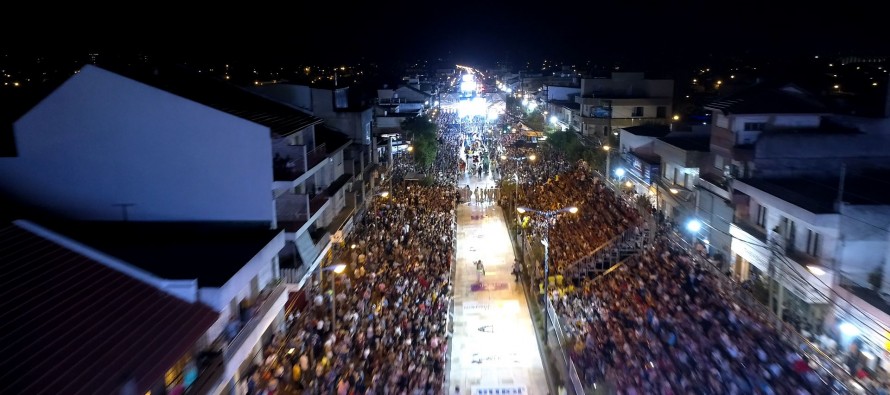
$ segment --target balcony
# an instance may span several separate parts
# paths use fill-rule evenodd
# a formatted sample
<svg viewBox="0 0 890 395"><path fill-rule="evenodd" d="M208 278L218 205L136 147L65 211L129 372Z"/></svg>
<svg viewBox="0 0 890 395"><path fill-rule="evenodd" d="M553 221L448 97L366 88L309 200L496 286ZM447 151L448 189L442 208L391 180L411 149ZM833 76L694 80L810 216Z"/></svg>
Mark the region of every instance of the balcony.
<svg viewBox="0 0 890 395"><path fill-rule="evenodd" d="M726 200L730 201L732 197L728 189L729 187L727 183L720 177L715 176L709 173L700 173L698 181L698 187L705 190Z"/></svg>
<svg viewBox="0 0 890 395"><path fill-rule="evenodd" d="M346 185L351 182L353 178L353 174L345 173L332 182L326 189L325 187L324 193L329 196L334 196Z"/></svg>
<svg viewBox="0 0 890 395"><path fill-rule="evenodd" d="M307 165L307 169L312 169L320 163L327 159L327 149L326 144L322 143L307 153L306 159Z"/></svg>
<svg viewBox="0 0 890 395"><path fill-rule="evenodd" d="M256 297L250 305L245 308L240 317L236 317L228 323L218 338L214 340L208 349L200 354L205 357L195 382L188 390L186 394L200 394L209 393L218 388L225 370L225 365L233 362L240 365L242 361L237 358L239 351L245 344L249 344L248 353L259 338L263 329L269 325L277 313L275 306L283 304L282 300L286 300L285 292L286 284L279 280L275 280L267 285ZM254 338L258 339L256 341L248 342Z"/></svg>
<svg viewBox="0 0 890 395"><path fill-rule="evenodd" d="M732 223L741 230L747 233L752 237L757 240L765 244L767 241L767 235L766 230L762 228L751 223L746 220L742 219L738 219Z"/></svg>
<svg viewBox="0 0 890 395"><path fill-rule="evenodd" d="M799 250L793 247L786 248L785 254L787 257L796 262L801 266L806 267L809 265L821 265L821 261L820 258L814 256Z"/></svg>
<svg viewBox="0 0 890 395"><path fill-rule="evenodd" d="M310 200L309 195L301 194L295 194L287 193L275 199L276 212L276 216L279 226L289 232L295 232L308 222L312 212L310 208Z"/></svg>
<svg viewBox="0 0 890 395"><path fill-rule="evenodd" d="M283 139L273 142L273 152L274 156L273 163L273 177L275 181L292 181L304 174L307 170L307 153L305 145L290 145Z"/></svg>
<svg viewBox="0 0 890 395"><path fill-rule="evenodd" d="M272 311L274 306L284 293L286 286L282 281L276 280L268 285L261 291L247 310L246 320L241 319L233 322L240 323L240 328L235 336L230 338L223 350L223 353L226 361L231 361L234 353L245 344L248 337L258 328L261 321ZM224 332L223 336L227 336Z"/></svg>

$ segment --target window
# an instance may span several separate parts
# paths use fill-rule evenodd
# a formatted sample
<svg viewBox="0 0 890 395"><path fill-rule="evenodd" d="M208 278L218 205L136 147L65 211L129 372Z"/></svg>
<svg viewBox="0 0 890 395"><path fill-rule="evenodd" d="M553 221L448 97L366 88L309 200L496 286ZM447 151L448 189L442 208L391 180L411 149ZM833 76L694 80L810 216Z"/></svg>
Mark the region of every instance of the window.
<svg viewBox="0 0 890 395"><path fill-rule="evenodd" d="M762 122L747 122L745 123L744 124L744 131L763 131L766 125L766 123Z"/></svg>
<svg viewBox="0 0 890 395"><path fill-rule="evenodd" d="M659 106L655 109L657 110L657 113L656 117L661 118L665 118L667 117L666 108L665 106Z"/></svg>
<svg viewBox="0 0 890 395"><path fill-rule="evenodd" d="M810 229L808 232L806 250L807 254L815 257L819 257L819 252L821 240L820 235L816 232Z"/></svg>
<svg viewBox="0 0 890 395"><path fill-rule="evenodd" d="M723 170L724 166L724 159L722 156L716 155L715 154L714 163L715 168L722 170Z"/></svg>
<svg viewBox="0 0 890 395"><path fill-rule="evenodd" d="M632 117L642 117L644 116L644 112L643 107L634 107L632 113Z"/></svg>
<svg viewBox="0 0 890 395"><path fill-rule="evenodd" d="M765 206L759 205L758 206L758 210L756 224L761 227L765 228L766 222L767 213L767 209Z"/></svg>

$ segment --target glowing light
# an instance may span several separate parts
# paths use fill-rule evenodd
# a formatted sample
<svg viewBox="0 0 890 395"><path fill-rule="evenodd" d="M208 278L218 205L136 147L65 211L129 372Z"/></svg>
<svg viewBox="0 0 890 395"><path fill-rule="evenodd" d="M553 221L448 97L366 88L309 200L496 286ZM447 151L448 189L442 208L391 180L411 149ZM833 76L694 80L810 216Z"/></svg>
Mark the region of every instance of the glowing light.
<svg viewBox="0 0 890 395"><path fill-rule="evenodd" d="M675 121L677 121L681 118L680 117L679 115L675 115L671 118Z"/></svg>
<svg viewBox="0 0 890 395"><path fill-rule="evenodd" d="M619 178L624 176L626 173L626 172L623 168L619 168L615 170L615 175L619 177Z"/></svg>
<svg viewBox="0 0 890 395"><path fill-rule="evenodd" d="M522 207L517 207L517 209L516 209L518 213L523 214L526 212L526 211L527 210Z"/></svg>
<svg viewBox="0 0 890 395"><path fill-rule="evenodd" d="M610 149L611 148L607 145L605 145L604 147L603 145L603 150L605 151L609 151Z"/></svg>
<svg viewBox="0 0 890 395"><path fill-rule="evenodd" d="M387 191L385 191L381 193L380 194L381 197L386 198L389 196L389 192Z"/></svg>
<svg viewBox="0 0 890 395"><path fill-rule="evenodd" d="M554 124L556 124L558 122L558 118L555 116L551 116L550 118L550 122Z"/></svg>
<svg viewBox="0 0 890 395"><path fill-rule="evenodd" d="M579 210L578 208L573 206L568 208L568 212L573 213L571 214L576 214Z"/></svg>
<svg viewBox="0 0 890 395"><path fill-rule="evenodd" d="M633 183L631 181L627 181L625 185L629 188L632 187L633 187Z"/></svg>
<svg viewBox="0 0 890 395"><path fill-rule="evenodd" d="M852 324L845 322L839 325L839 327L842 333L847 336L852 337L859 335L860 332L858 328Z"/></svg>
<svg viewBox="0 0 890 395"><path fill-rule="evenodd" d="M346 269L346 265L344 264L337 264L339 265L335 265L332 270L333 270L334 273L341 273Z"/></svg>
<svg viewBox="0 0 890 395"><path fill-rule="evenodd" d="M822 276L822 275L826 274L825 270L817 266L813 265L808 265L807 268L810 272L818 276Z"/></svg>
<svg viewBox="0 0 890 395"><path fill-rule="evenodd" d="M536 155L533 154L528 157L528 159L531 161L535 161L536 159Z"/></svg>
<svg viewBox="0 0 890 395"><path fill-rule="evenodd" d="M701 222L695 219L691 220L687 223L687 229L690 231L695 233L700 231L702 226Z"/></svg>

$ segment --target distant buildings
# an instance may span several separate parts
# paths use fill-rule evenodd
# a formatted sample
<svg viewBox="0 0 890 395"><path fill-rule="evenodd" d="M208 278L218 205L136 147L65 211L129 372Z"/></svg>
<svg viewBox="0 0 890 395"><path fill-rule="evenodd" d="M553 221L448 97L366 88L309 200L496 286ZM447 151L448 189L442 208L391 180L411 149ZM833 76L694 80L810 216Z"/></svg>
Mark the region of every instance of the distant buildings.
<svg viewBox="0 0 890 395"><path fill-rule="evenodd" d="M691 126L651 124L620 128L619 149L622 161L612 163L612 176L620 180L620 185L646 197L689 238L707 250L713 262L741 281L751 281L753 293L783 318L804 332L830 334L833 339L822 337L824 344L837 342L846 347L855 337L862 341L871 367L880 362L887 368L888 355L885 348L890 328L890 232L890 200L885 192L890 180L890 119L834 115L823 101L794 85L773 85L761 83L711 102L705 108L712 112L712 124ZM695 219L703 225L694 233L685 226Z"/></svg>

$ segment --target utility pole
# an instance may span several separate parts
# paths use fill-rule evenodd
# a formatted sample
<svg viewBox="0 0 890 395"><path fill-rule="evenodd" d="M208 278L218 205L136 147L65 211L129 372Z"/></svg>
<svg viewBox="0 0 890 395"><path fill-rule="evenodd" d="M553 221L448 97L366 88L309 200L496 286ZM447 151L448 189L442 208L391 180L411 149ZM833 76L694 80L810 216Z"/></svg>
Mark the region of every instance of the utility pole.
<svg viewBox="0 0 890 395"><path fill-rule="evenodd" d="M780 262L779 250L780 246L778 237L782 237L774 232L769 241L770 255L768 266L768 272L770 277L768 306L776 315L776 326L780 327L782 323L782 305L784 301L784 287L781 281L783 269L779 266ZM776 295L776 304L774 309L773 305L773 296Z"/></svg>

